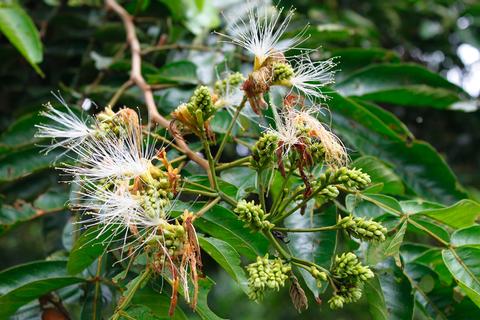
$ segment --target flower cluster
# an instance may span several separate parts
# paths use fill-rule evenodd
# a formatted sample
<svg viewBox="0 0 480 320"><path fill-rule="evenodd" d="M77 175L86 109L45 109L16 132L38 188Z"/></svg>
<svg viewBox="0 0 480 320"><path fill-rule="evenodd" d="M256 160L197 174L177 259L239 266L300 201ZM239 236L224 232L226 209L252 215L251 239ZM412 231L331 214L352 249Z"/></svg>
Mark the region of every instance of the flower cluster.
<svg viewBox="0 0 480 320"><path fill-rule="evenodd" d="M360 239L368 241L385 241L385 234L387 233L387 229L379 223L370 219L366 219L361 217L354 217L350 215L344 217L337 222L337 225L344 229L349 235L354 237Z"/></svg>
<svg viewBox="0 0 480 320"><path fill-rule="evenodd" d="M265 292L268 289L278 290L285 285L285 282L288 278L287 273L291 271L291 267L289 264L285 264L280 258L270 259L267 253L264 257L257 257L256 262L252 263L247 266L247 270L249 277L248 284L250 289L249 298L253 300L262 300Z"/></svg>
<svg viewBox="0 0 480 320"><path fill-rule="evenodd" d="M276 13L271 14L266 8L256 10L251 8L246 19L238 19L230 28L230 35L223 35L234 44L239 46L254 55L254 64L253 71L246 80L243 87L253 109L258 113L267 106L262 94L268 91L270 86L275 85L285 86L305 95L313 101L324 96L320 88L332 83L334 79L332 70L336 64L333 60L315 62L311 60L309 51L298 57L288 59L284 56L288 50L295 48L305 40L304 30L294 37L287 41L281 41L282 35L287 29L294 14L293 10L289 11L284 19L280 20L283 9L279 9Z"/></svg>
<svg viewBox="0 0 480 320"><path fill-rule="evenodd" d="M209 88L205 86L201 86L195 90L188 103L184 103L180 105L172 112L172 116L189 130L201 138L204 131L210 132L209 127L209 121L216 111Z"/></svg>
<svg viewBox="0 0 480 320"><path fill-rule="evenodd" d="M318 270L318 268L314 266L311 266L309 271L313 278L317 280L316 281L317 287L321 288L322 286L322 282L328 281L327 280L327 275L325 272Z"/></svg>
<svg viewBox="0 0 480 320"><path fill-rule="evenodd" d="M255 144L252 149L252 154L250 163L252 167L258 170L264 169L270 165L273 161L275 157L275 153L278 147L278 137L272 134L268 133L264 133Z"/></svg>
<svg viewBox="0 0 480 320"><path fill-rule="evenodd" d="M138 115L134 110L126 108L115 113L109 108L85 122L64 104L65 112L47 105L47 111L42 114L54 123L38 125L37 137L54 139L54 143L46 149L47 153L51 148L65 147L75 162L64 166L63 170L72 175L74 183L78 186L72 208L84 212L82 223L89 227L97 226L101 236L103 233L108 243L120 241L120 247L111 249L129 253L128 257L138 253L146 253L154 269L162 273L169 267L173 281L181 281L188 300L188 272L196 288L196 267L200 266L199 249L192 224L193 216L188 211L175 220L170 217L174 199L178 192L179 172L168 160L165 149L155 150L155 145L142 132L142 128ZM200 90L191 102L208 117L209 108L208 99Z"/></svg>
<svg viewBox="0 0 480 320"><path fill-rule="evenodd" d="M361 264L355 254L348 252L335 257L334 264L331 271L332 276L338 285L332 297L328 302L332 309L342 308L344 304L358 301L362 295L362 291L363 283L374 276L373 272L368 267Z"/></svg>
<svg viewBox="0 0 480 320"><path fill-rule="evenodd" d="M243 221L251 228L254 230L267 230L271 229L274 225L268 221L268 214L265 214L264 210L258 205L255 205L254 201L247 202L246 200L240 200L237 204L236 209L235 207L234 212L238 214L238 218Z"/></svg>

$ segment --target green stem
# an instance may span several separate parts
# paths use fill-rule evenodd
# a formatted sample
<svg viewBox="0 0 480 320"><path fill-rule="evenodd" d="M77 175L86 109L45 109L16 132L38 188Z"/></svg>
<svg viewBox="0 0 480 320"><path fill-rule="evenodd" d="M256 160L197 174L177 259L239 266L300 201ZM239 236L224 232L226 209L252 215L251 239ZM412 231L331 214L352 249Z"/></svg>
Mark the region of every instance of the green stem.
<svg viewBox="0 0 480 320"><path fill-rule="evenodd" d="M261 171L259 171L259 176L257 180L258 186L257 184L257 188L259 191L259 198L261 206L265 213L266 212L267 212L266 208L265 195L265 189L263 184L261 180Z"/></svg>
<svg viewBox="0 0 480 320"><path fill-rule="evenodd" d="M218 197L212 200L203 207L198 211L196 212L196 216L199 217L203 215L203 214L209 210L221 200L221 197Z"/></svg>
<svg viewBox="0 0 480 320"><path fill-rule="evenodd" d="M247 96L244 96L241 102L237 107L234 115L221 142L221 143L215 157L215 162L218 162L222 154L223 150L230 135L237 119L245 105L247 100Z"/></svg>
<svg viewBox="0 0 480 320"><path fill-rule="evenodd" d="M238 206L237 205L237 201L224 193L220 191L218 195L219 195L222 199L223 200L228 203L234 207Z"/></svg>
<svg viewBox="0 0 480 320"><path fill-rule="evenodd" d="M204 150L206 154L209 166L210 173L212 181L212 188L216 190L218 190L218 184L215 167L215 162L212 155L209 143L206 137L205 132L203 132L202 142L203 144Z"/></svg>
<svg viewBox="0 0 480 320"><path fill-rule="evenodd" d="M249 156L247 156L228 163L226 163L216 166L216 170L217 172L234 167L236 167L250 162L251 157Z"/></svg>
<svg viewBox="0 0 480 320"><path fill-rule="evenodd" d="M312 266L324 272L329 276L330 276L330 271L324 268L313 262L312 262L295 257L292 257L291 260L296 264L300 264L305 266L312 267Z"/></svg>
<svg viewBox="0 0 480 320"><path fill-rule="evenodd" d="M186 184L201 188L209 192L215 193L215 190L210 188L209 187L199 183L185 179L184 180L185 184Z"/></svg>
<svg viewBox="0 0 480 320"><path fill-rule="evenodd" d="M280 193L277 199L275 199L275 200L270 211L271 216L275 216L278 205L279 206L285 195L285 194L284 190L294 170L290 169L288 174L284 180L280 189Z"/></svg>
<svg viewBox="0 0 480 320"><path fill-rule="evenodd" d="M340 228L336 225L332 225L332 226L319 227L315 228L300 228L296 229L294 228L274 227L273 230L277 231L288 232L318 232L336 230Z"/></svg>
<svg viewBox="0 0 480 320"><path fill-rule="evenodd" d="M276 249L280 255L284 257L286 260L290 261L292 258L290 254L284 249L272 234L270 231L263 231L264 235L268 238L271 244L273 244Z"/></svg>
<svg viewBox="0 0 480 320"><path fill-rule="evenodd" d="M209 197L218 197L218 194L216 193L209 192L201 190L196 189L182 188L181 191L184 192L188 193L197 194Z"/></svg>
<svg viewBox="0 0 480 320"><path fill-rule="evenodd" d="M115 312L110 319L111 320L118 320L122 314L124 309L129 305L132 299L135 294L145 281L147 281L150 277L152 273L151 269L148 268L144 270L139 279L127 290L127 294L120 299L120 303L117 307Z"/></svg>
<svg viewBox="0 0 480 320"><path fill-rule="evenodd" d="M423 226L415 221L407 218L407 222L412 224L414 226L428 234L430 236L437 241L446 247L450 247L450 244Z"/></svg>

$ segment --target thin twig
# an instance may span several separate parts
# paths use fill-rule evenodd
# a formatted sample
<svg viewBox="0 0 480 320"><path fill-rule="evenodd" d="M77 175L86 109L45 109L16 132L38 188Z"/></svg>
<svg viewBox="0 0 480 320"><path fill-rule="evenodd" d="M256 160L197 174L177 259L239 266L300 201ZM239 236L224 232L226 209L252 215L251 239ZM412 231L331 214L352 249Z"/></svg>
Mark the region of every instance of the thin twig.
<svg viewBox="0 0 480 320"><path fill-rule="evenodd" d="M141 50L140 43L137 37L133 18L127 11L114 0L106 0L107 7L113 10L121 19L124 25L126 31L127 39L131 52L131 68L130 77L133 82L140 88L143 93L149 116L151 121L157 123L163 127L169 129L176 140L178 145L189 158L201 166L204 170L208 170L209 166L207 161L190 149L184 140L176 133L172 129L171 122L162 116L158 111L155 102L151 86L145 81L141 72Z"/></svg>

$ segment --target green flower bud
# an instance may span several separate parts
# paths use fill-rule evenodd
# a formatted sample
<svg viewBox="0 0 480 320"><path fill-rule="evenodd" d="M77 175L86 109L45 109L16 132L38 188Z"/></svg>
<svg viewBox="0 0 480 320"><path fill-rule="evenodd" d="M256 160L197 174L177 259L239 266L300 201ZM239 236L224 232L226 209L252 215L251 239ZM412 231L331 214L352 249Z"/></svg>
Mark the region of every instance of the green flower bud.
<svg viewBox="0 0 480 320"><path fill-rule="evenodd" d="M324 159L325 153L325 149L322 143L316 142L312 143L308 146L310 156L311 156L313 162L316 163L322 162Z"/></svg>
<svg viewBox="0 0 480 320"><path fill-rule="evenodd" d="M338 309L343 308L345 301L343 297L338 295L335 295L330 298L332 299L329 299L328 303L331 309Z"/></svg>
<svg viewBox="0 0 480 320"><path fill-rule="evenodd" d="M267 220L268 216L259 205L255 205L254 201L247 202L246 200L241 200L237 203L237 207L233 210L238 214L239 219L245 222L247 226L255 230L269 230L275 226Z"/></svg>
<svg viewBox="0 0 480 320"><path fill-rule="evenodd" d="M229 75L224 79L216 81L214 87L214 93L220 95L224 95L228 92L226 91L237 87L245 81L243 74L239 72L236 72Z"/></svg>
<svg viewBox="0 0 480 320"><path fill-rule="evenodd" d="M374 276L373 272L366 266L362 266L355 254L348 252L335 257L334 265L331 273L334 278L342 280L344 282L353 283L362 282Z"/></svg>
<svg viewBox="0 0 480 320"><path fill-rule="evenodd" d="M259 139L256 143L252 149L252 154L250 163L253 168L258 170L266 167L272 163L274 159L275 153L278 147L278 137L272 134L268 133L264 133Z"/></svg>
<svg viewBox="0 0 480 320"><path fill-rule="evenodd" d="M249 298L253 300L259 300L263 299L265 291L269 289L273 289L278 290L285 285L285 281L290 277L286 274L292 270L290 264L284 264L281 259L269 259L268 253L263 257L258 257L255 263L248 265L246 269L249 275L248 286L249 284Z"/></svg>
<svg viewBox="0 0 480 320"><path fill-rule="evenodd" d="M201 86L194 91L194 93L187 104L187 108L190 114L195 117L198 122L198 117L201 113L202 120L201 122L208 120L215 112L216 110L213 104L212 99L209 88L205 86Z"/></svg>
<svg viewBox="0 0 480 320"><path fill-rule="evenodd" d="M294 70L293 69L289 64L281 62L278 62L273 65L272 84L289 86L290 85L290 81L294 74Z"/></svg>
<svg viewBox="0 0 480 320"><path fill-rule="evenodd" d="M387 229L381 225L381 224L370 219L366 220L365 218L349 216L346 216L338 221L337 225L344 229L350 236L363 240L370 241L385 241L385 234L387 233Z"/></svg>

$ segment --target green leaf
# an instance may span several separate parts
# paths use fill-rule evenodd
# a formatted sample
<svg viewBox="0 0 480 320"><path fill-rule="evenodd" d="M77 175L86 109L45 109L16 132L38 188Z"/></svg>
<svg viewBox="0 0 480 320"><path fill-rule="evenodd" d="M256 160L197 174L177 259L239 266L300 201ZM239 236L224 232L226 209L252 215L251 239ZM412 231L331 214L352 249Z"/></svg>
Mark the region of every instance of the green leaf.
<svg viewBox="0 0 480 320"><path fill-rule="evenodd" d="M420 107L430 107L440 109L451 109L462 110L455 104L461 100L456 93L442 88L434 88L422 85L416 85L414 86L405 86L400 88L390 89L362 95L363 99L374 101L378 103L385 103L405 106Z"/></svg>
<svg viewBox="0 0 480 320"><path fill-rule="evenodd" d="M216 27L220 24L219 13L215 7L213 1L209 0L181 0L177 1L159 0L169 8L174 19L181 21L191 32L197 35Z"/></svg>
<svg viewBox="0 0 480 320"><path fill-rule="evenodd" d="M426 231L421 228L422 227L428 230L436 235L443 240L447 242L450 242L450 235L448 231L443 227L442 226L435 223L430 219L426 219L422 217L418 216L412 216L411 221L418 223L421 227L418 226L414 223L410 223L409 226L408 230L422 234L427 235Z"/></svg>
<svg viewBox="0 0 480 320"><path fill-rule="evenodd" d="M230 245L226 242L221 240L209 237L198 237L199 242L202 249L207 253L237 282L245 293L248 294L247 280L244 269L241 266L241 262L240 257L236 250Z"/></svg>
<svg viewBox="0 0 480 320"><path fill-rule="evenodd" d="M123 314L118 318L121 320L141 319L144 320L159 320L163 319L159 317L154 314L152 310L149 307L139 304L135 305L132 305L128 307L124 314Z"/></svg>
<svg viewBox="0 0 480 320"><path fill-rule="evenodd" d="M386 240L382 242L375 242L369 244L365 254L366 264L374 266L381 262L385 261L389 256L393 256L397 265L400 265L399 261L399 253L400 247L403 243L406 230L407 226L407 222L404 221L399 227L398 231L396 231L394 235L388 236Z"/></svg>
<svg viewBox="0 0 480 320"><path fill-rule="evenodd" d="M42 117L37 113L32 113L26 115L19 118L6 130L0 135L0 155L3 148L7 150L14 149L31 144L35 141L34 135L38 129L34 125L39 123Z"/></svg>
<svg viewBox="0 0 480 320"><path fill-rule="evenodd" d="M382 265L377 272L377 276L380 283L381 291L383 298L378 289L378 284L367 282L365 289L365 294L369 302L370 311L374 320L382 319L395 320L393 319L405 320L412 319L414 306L414 297L412 293L412 288L410 282L401 269L396 266L392 259Z"/></svg>
<svg viewBox="0 0 480 320"><path fill-rule="evenodd" d="M310 232L304 233L296 232L288 233L289 242L288 247L294 252L296 257L314 262L323 267L329 269L331 265L331 260L335 250L337 237L337 233L334 229L333 231L315 232ZM336 209L333 205L321 214L314 212L313 206L309 203L305 216L301 215L299 210L284 220L285 226L289 228L307 228L336 225ZM315 280L307 270L299 269L307 285L314 295L318 296L321 291L317 286Z"/></svg>
<svg viewBox="0 0 480 320"><path fill-rule="evenodd" d="M428 199L448 204L465 198L466 194L460 186L455 176L445 162L429 144L417 140L405 141L393 130L378 117L361 105L352 100L331 92L329 103L333 118L333 127L346 141L363 155L373 155L394 165L394 170L404 181L407 186L417 194Z"/></svg>
<svg viewBox="0 0 480 320"><path fill-rule="evenodd" d="M85 289L85 296L82 308L81 315L81 320L98 320L102 319L101 314L102 316L102 309L103 301L102 292L102 288L100 284L92 283L88 283ZM98 284L98 292L97 290L97 286Z"/></svg>
<svg viewBox="0 0 480 320"><path fill-rule="evenodd" d="M69 199L69 194L62 190L58 190L52 189L42 194L34 201L33 205L38 209L49 211L58 211L67 208L67 203Z"/></svg>
<svg viewBox="0 0 480 320"><path fill-rule="evenodd" d="M195 64L189 61L176 61L163 66L154 73L150 74L151 73L147 74L147 79L149 83L154 84L198 84L197 72L197 68Z"/></svg>
<svg viewBox="0 0 480 320"><path fill-rule="evenodd" d="M136 292L131 302L131 308L137 305L141 305L147 307L153 315L161 318L162 319L171 319L168 314L171 300L167 292L164 291L158 292L153 289L152 286L145 286ZM176 320L184 320L188 319L182 309L177 305L175 312L172 318Z"/></svg>
<svg viewBox="0 0 480 320"><path fill-rule="evenodd" d="M207 277L203 279L199 279L198 283L199 285L198 303L197 304L196 311L202 319L207 320L223 320L222 318L217 316L208 306L208 295L213 285L216 284L209 278Z"/></svg>
<svg viewBox="0 0 480 320"><path fill-rule="evenodd" d="M475 247L480 248L480 225L475 225L467 228L460 229L454 232L451 237L451 245L455 247L466 246L471 246Z"/></svg>
<svg viewBox="0 0 480 320"><path fill-rule="evenodd" d="M389 320L388 315L387 307L385 301L384 295L378 277L369 280L365 284L364 292L367 300L369 309L372 319L377 320Z"/></svg>
<svg viewBox="0 0 480 320"><path fill-rule="evenodd" d="M380 48L346 48L344 49L337 49L332 51L332 56L338 57L340 71L336 75L337 82L340 82L353 72L371 64L391 62L400 62L398 55L393 51L387 50Z"/></svg>
<svg viewBox="0 0 480 320"><path fill-rule="evenodd" d="M256 191L256 173L253 169L245 167L237 167L228 169L221 172L221 176L222 180L236 186L238 190L235 196L235 199L241 199L248 195L248 193Z"/></svg>
<svg viewBox="0 0 480 320"><path fill-rule="evenodd" d="M442 283L449 284L453 281L450 273L444 263L442 257L441 249L437 248L430 248L414 259L412 262L423 265L427 267L431 270L437 274Z"/></svg>
<svg viewBox="0 0 480 320"><path fill-rule="evenodd" d="M419 65L411 64L377 64L365 68L358 71L336 85L336 88L343 94L349 96L360 96L365 99L385 103L412 106L428 106L443 109L447 108L454 103L460 100L458 94L464 91L460 88L439 75Z"/></svg>
<svg viewBox="0 0 480 320"><path fill-rule="evenodd" d="M31 204L24 202L18 202L15 206L5 205L0 206L0 235L2 235L6 232L20 223L33 219L38 213L32 206Z"/></svg>
<svg viewBox="0 0 480 320"><path fill-rule="evenodd" d="M464 247L453 249L445 249L442 251L443 261L460 287L465 293L476 305L480 307L480 248Z"/></svg>
<svg viewBox="0 0 480 320"><path fill-rule="evenodd" d="M390 167L379 159L375 157L369 156L364 156L357 159L353 162L351 164L352 167L361 168L364 172L369 174L373 183L383 183L383 187L382 192L397 195L404 193L404 188L402 180L396 175Z"/></svg>
<svg viewBox="0 0 480 320"><path fill-rule="evenodd" d="M5 156L0 158L0 182L10 182L40 171L50 168L53 162L58 161L63 151L59 150L53 150L46 155L40 154L41 148L35 147L29 147L29 148L17 151L10 152Z"/></svg>
<svg viewBox="0 0 480 320"><path fill-rule="evenodd" d="M399 203L395 198L384 195L378 194L370 194L366 193L364 194L359 194L362 199L374 204L389 213L396 215L402 215L402 209Z"/></svg>
<svg viewBox="0 0 480 320"><path fill-rule="evenodd" d="M413 135L405 124L392 113L389 111L371 102L368 102L359 98L353 98L354 101L362 106L372 114L382 121L387 127L398 135L400 139L405 141L408 139L414 139Z"/></svg>
<svg viewBox="0 0 480 320"><path fill-rule="evenodd" d="M425 210L415 213L415 215L422 215L427 216L435 220L445 224L454 228L462 228L470 226L474 224L477 218L480 214L480 204L474 201L466 199L467 200L462 200L449 207L444 208L432 209Z"/></svg>
<svg viewBox="0 0 480 320"><path fill-rule="evenodd" d="M404 213L408 215L412 215L414 214L425 210L442 208L446 207L438 203L420 200L403 200L405 201L400 201L400 204Z"/></svg>
<svg viewBox="0 0 480 320"><path fill-rule="evenodd" d="M43 61L43 52L42 45L39 34L32 20L19 4L15 2L9 3L0 3L0 30L5 36L16 48L31 65L39 75L44 76L43 73L37 64Z"/></svg>
<svg viewBox="0 0 480 320"><path fill-rule="evenodd" d="M218 239L225 241L238 251L240 254L244 255L250 259L254 259L258 256L264 255L267 251L269 243L267 239L260 233L255 233L244 227L244 223L238 219L236 215L231 211L221 206L216 205L199 218L195 220L194 224L203 231Z"/></svg>
<svg viewBox="0 0 480 320"><path fill-rule="evenodd" d="M103 231L103 226L88 228L76 241L70 253L67 267L69 274L75 274L82 271L93 263L99 256L103 254L110 243L113 235L111 234L116 226L111 226Z"/></svg>
<svg viewBox="0 0 480 320"><path fill-rule="evenodd" d="M407 227L407 221L403 222L399 230L395 234L393 238L388 242L388 244L385 249L385 256L396 256L399 254L400 246L402 245Z"/></svg>
<svg viewBox="0 0 480 320"><path fill-rule="evenodd" d="M0 319L6 319L14 313L21 306L47 293L67 286L85 281L84 279L66 274L66 261L39 261L16 266L0 272Z"/></svg>

